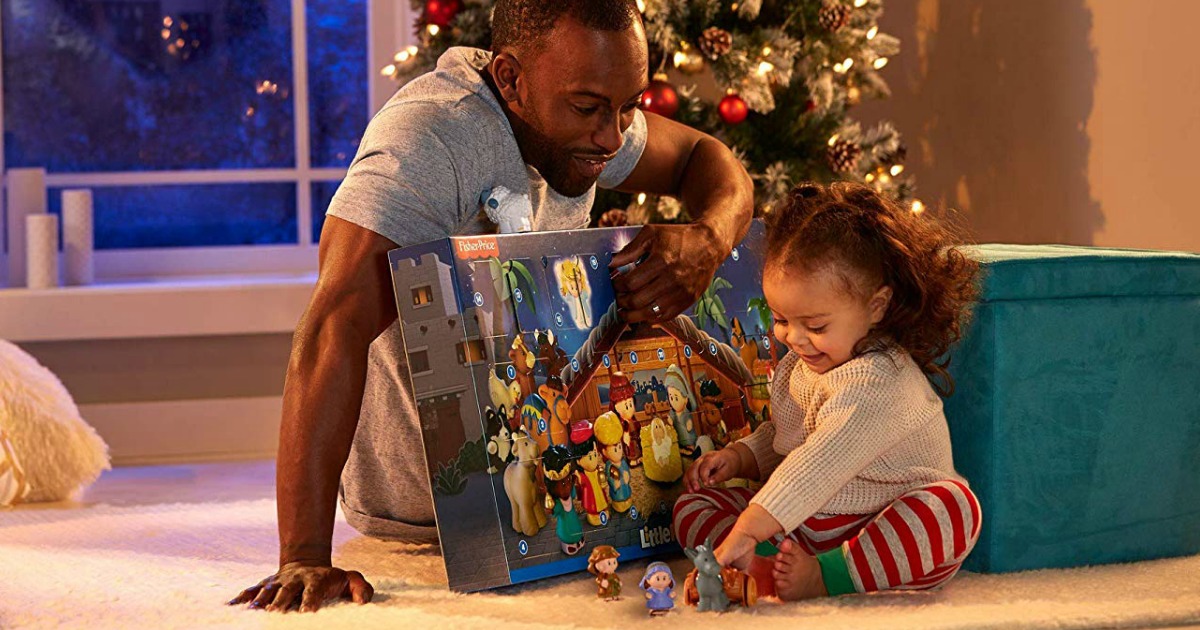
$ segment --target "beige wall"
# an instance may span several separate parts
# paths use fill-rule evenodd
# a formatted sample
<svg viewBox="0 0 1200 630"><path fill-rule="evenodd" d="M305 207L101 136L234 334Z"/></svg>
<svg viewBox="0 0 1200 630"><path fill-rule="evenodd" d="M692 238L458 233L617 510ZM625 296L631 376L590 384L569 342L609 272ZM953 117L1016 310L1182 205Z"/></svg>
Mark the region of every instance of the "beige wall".
<svg viewBox="0 0 1200 630"><path fill-rule="evenodd" d="M909 167L916 176L920 198L938 208L960 210L979 242L1050 242L1200 251L1200 214L1194 191L1200 160L1200 68L1194 48L1200 17L1200 2L1184 0L887 0L881 28L901 38L904 51L884 71L895 93L889 101L862 105L854 115L866 121L887 118L895 122L909 145Z"/></svg>

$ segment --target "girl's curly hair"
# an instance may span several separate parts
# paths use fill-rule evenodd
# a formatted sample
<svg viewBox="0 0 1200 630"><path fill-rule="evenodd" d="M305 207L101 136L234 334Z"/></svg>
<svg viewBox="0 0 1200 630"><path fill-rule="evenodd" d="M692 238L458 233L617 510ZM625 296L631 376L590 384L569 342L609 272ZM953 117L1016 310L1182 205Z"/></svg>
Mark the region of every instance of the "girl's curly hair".
<svg viewBox="0 0 1200 630"><path fill-rule="evenodd" d="M854 349L855 357L878 347L884 338L889 338L909 353L942 396L950 396L955 386L946 369L950 362L947 351L962 335L979 292L976 281L980 266L954 247L958 240L950 228L929 217L915 215L867 186L840 182L828 185L803 184L792 190L785 206L768 216L766 267L783 270L798 269L811 272L831 267L838 268L849 292L868 297L883 285L892 288L892 297L883 318Z"/></svg>

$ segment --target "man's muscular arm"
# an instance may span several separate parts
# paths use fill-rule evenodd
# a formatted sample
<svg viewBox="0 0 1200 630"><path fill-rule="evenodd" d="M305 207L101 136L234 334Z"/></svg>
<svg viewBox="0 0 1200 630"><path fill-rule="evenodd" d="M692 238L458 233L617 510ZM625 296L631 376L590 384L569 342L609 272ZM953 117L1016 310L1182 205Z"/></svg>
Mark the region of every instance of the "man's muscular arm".
<svg viewBox="0 0 1200 630"><path fill-rule="evenodd" d="M332 567L331 550L339 478L348 457L357 425L365 383L369 345L397 319L386 253L397 246L391 241L357 225L331 216L325 225L320 245L320 272L314 295L296 330L285 384L276 478L280 547L280 571L239 594L229 604L251 603L252 607L287 610L300 604L302 610L315 610L328 599L347 598L362 604L370 601L373 590L360 573Z"/></svg>

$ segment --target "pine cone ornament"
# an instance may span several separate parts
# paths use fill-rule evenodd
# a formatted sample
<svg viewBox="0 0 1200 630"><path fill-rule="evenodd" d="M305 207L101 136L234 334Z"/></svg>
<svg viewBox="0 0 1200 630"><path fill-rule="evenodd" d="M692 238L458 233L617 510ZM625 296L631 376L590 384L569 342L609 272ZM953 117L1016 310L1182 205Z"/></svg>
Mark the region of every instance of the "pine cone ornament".
<svg viewBox="0 0 1200 630"><path fill-rule="evenodd" d="M598 227L622 227L628 225L626 210L620 209L612 209L602 214L598 221Z"/></svg>
<svg viewBox="0 0 1200 630"><path fill-rule="evenodd" d="M818 14L818 19L821 26L831 32L836 32L848 23L851 12L850 6L837 2L824 4Z"/></svg>
<svg viewBox="0 0 1200 630"><path fill-rule="evenodd" d="M856 143L843 139L839 139L828 149L827 156L828 161L831 167L835 172L844 173L853 171L857 166L862 150Z"/></svg>
<svg viewBox="0 0 1200 630"><path fill-rule="evenodd" d="M717 27L710 27L702 33L699 42L699 47L709 59L715 60L729 52L732 48L733 39L731 34L727 31Z"/></svg>

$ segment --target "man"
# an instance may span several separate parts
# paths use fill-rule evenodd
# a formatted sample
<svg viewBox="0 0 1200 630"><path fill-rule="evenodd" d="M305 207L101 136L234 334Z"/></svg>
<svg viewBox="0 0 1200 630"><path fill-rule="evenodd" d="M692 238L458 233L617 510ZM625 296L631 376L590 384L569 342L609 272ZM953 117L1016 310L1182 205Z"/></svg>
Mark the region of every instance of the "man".
<svg viewBox="0 0 1200 630"><path fill-rule="evenodd" d="M644 30L634 0L497 0L493 20L493 53L460 47L446 51L435 70L406 85L374 118L345 180L330 206L320 245L320 274L312 301L297 328L286 380L277 472L280 570L231 601L274 610L316 610L325 600L341 597L365 604L374 591L360 573L331 567L331 540L341 474L341 500L348 522L366 535L414 541L437 540L417 411L412 401L387 258L390 249L453 235L495 231L495 227L480 210L480 196L499 187L530 195L534 230L578 229L587 225L596 186L679 196L698 220L691 225L646 227L612 262L613 269L641 260L635 269L614 279L622 315L630 322L668 320L694 304L734 245L745 235L752 213L752 183L729 149L709 136L636 108L647 86L648 54Z"/></svg>

